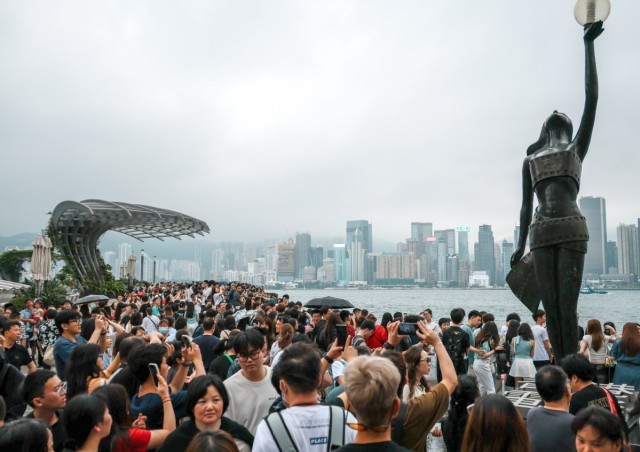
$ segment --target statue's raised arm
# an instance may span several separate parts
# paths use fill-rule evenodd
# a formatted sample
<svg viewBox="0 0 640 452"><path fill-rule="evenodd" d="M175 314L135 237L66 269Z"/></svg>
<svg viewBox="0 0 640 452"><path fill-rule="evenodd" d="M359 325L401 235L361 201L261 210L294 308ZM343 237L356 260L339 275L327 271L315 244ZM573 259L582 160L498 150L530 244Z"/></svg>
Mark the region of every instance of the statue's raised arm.
<svg viewBox="0 0 640 452"><path fill-rule="evenodd" d="M602 21L598 21L585 26L584 36L585 54L585 105L579 128L571 145L582 162L584 160L590 144L595 119L598 96L598 80L594 47L594 41L604 30Z"/></svg>

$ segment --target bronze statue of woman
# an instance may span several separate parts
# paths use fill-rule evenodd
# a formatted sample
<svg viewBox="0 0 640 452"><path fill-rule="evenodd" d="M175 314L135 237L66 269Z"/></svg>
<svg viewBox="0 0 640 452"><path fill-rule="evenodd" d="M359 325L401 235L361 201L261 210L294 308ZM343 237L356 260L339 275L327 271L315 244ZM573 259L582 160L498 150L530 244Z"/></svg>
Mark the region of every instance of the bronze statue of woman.
<svg viewBox="0 0 640 452"><path fill-rule="evenodd" d="M548 331L553 353L557 359L577 351L578 343L577 302L581 286L585 255L587 251L588 233L585 219L580 212L577 202L582 164L589 147L595 118L598 95L598 84L593 41L603 32L602 21L585 25L584 38L586 63L585 74L586 99L580 126L574 139L571 120L565 115L554 111L543 124L540 138L528 148L522 169L523 187L523 197L520 215L520 235L516 249L511 259L512 270L507 279L510 286L518 298L533 312L537 309L541 300L546 312ZM523 257L527 240L529 235L530 253ZM533 214L533 197L534 193L539 204Z"/></svg>

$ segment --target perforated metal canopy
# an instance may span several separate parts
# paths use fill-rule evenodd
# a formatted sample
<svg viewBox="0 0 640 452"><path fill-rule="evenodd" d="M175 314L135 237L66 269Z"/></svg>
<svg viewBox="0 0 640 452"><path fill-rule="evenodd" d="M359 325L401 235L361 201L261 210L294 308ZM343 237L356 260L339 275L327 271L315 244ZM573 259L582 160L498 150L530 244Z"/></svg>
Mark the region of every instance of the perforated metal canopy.
<svg viewBox="0 0 640 452"><path fill-rule="evenodd" d="M208 225L201 220L173 211L149 206L92 199L79 202L73 201L64 201L57 205L52 214L52 223L56 232L56 242L72 271L81 278L92 277L101 282L102 276L97 245L103 234L111 230L125 234L142 241L149 238L156 238L160 240L170 237L179 239L183 236L195 237L195 234L203 235L210 232Z"/></svg>

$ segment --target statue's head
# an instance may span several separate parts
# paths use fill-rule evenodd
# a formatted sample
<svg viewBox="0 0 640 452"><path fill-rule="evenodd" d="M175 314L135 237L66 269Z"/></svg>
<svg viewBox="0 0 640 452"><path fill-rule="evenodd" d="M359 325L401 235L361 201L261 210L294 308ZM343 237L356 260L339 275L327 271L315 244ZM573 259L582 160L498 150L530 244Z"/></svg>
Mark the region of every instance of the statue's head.
<svg viewBox="0 0 640 452"><path fill-rule="evenodd" d="M571 141L573 134L573 127L571 121L567 115L554 111L544 122L539 139L527 149L527 155L530 155L547 146L551 143L552 139L556 141L568 143Z"/></svg>
<svg viewBox="0 0 640 452"><path fill-rule="evenodd" d="M572 122L568 116L555 110L547 119L542 127L546 132L548 143L552 137L558 138L562 141L569 142L573 135L573 129Z"/></svg>

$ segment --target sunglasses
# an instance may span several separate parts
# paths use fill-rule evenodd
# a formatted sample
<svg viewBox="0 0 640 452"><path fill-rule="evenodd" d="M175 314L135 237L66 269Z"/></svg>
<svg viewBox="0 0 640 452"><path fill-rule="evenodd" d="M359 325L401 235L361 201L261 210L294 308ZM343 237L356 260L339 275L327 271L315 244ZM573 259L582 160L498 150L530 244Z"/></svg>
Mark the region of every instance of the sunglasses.
<svg viewBox="0 0 640 452"><path fill-rule="evenodd" d="M385 425L368 426L368 425L360 423L347 423L347 426L352 429L358 431L364 431L369 430L376 433L383 433L390 429L392 416L390 416L387 424Z"/></svg>

